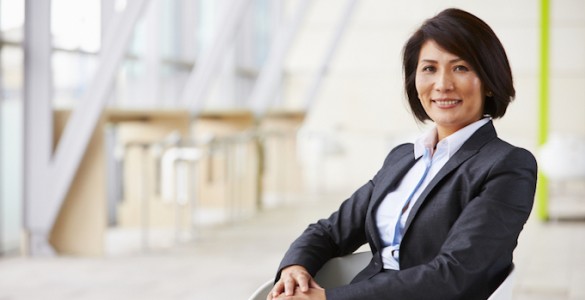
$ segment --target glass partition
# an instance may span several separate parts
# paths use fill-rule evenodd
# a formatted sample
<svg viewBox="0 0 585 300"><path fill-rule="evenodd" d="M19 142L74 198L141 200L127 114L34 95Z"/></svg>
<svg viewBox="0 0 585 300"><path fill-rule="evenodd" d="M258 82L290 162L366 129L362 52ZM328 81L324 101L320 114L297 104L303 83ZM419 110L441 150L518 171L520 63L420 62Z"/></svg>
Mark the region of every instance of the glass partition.
<svg viewBox="0 0 585 300"><path fill-rule="evenodd" d="M24 0L0 0L0 254L19 252L22 217L22 155L23 149L22 138L23 134L22 121L23 54L22 47L24 16Z"/></svg>

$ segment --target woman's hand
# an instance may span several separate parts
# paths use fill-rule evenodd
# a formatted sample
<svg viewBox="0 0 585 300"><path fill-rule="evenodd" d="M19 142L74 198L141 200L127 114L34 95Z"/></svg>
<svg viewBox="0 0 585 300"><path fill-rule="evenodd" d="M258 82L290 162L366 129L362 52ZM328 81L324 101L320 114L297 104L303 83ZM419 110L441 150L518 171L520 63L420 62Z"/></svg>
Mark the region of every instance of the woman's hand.
<svg viewBox="0 0 585 300"><path fill-rule="evenodd" d="M322 294L322 298L305 298L308 299L325 299L325 295L324 291L314 280L307 270L303 267L299 265L295 265L284 268L281 272L281 276L267 297L267 300L277 299L281 299L280 295L286 297L298 294L308 294L305 296L310 296L314 295L318 297Z"/></svg>
<svg viewBox="0 0 585 300"><path fill-rule="evenodd" d="M294 294L295 295L287 296L284 294L280 294L280 296L272 299L276 300L326 300L325 290L321 288L309 288L307 292L301 292L299 287L298 289L298 286L296 290Z"/></svg>

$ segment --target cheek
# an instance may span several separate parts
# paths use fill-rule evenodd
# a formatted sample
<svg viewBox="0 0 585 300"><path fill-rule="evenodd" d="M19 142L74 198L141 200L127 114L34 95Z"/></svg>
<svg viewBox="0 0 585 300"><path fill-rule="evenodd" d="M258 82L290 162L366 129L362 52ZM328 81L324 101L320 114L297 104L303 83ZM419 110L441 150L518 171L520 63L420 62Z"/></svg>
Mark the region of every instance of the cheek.
<svg viewBox="0 0 585 300"><path fill-rule="evenodd" d="M483 90L482 84L480 79L476 77L471 82L470 86L474 93L477 94L482 94L482 88Z"/></svg>
<svg viewBox="0 0 585 300"><path fill-rule="evenodd" d="M424 82L417 77L415 81L415 86L417 93L420 99L424 91Z"/></svg>
<svg viewBox="0 0 585 300"><path fill-rule="evenodd" d="M416 86L417 94L419 99L423 104L424 105L426 101L430 98L430 92L429 94L430 87L429 83L424 81L425 80L421 80L416 82Z"/></svg>

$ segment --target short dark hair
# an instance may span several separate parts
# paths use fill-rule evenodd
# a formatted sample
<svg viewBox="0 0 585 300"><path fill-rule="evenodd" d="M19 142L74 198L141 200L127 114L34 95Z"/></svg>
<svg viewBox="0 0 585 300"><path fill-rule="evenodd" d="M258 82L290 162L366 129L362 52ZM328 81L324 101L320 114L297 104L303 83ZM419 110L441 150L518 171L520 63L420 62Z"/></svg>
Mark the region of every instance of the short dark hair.
<svg viewBox="0 0 585 300"><path fill-rule="evenodd" d="M482 82L484 90L492 93L484 99L484 115L489 115L493 118L500 118L505 114L508 104L515 98L515 90L513 84L512 73L506 53L500 41L493 31L484 21L469 13L459 9L451 8L443 11L434 17L427 20L420 27L410 38L405 45L403 51L403 64L405 91L412 113L419 121L424 122L430 119L419 100L415 84L416 72L421 48L426 41L432 40L446 51L458 56L471 65Z"/></svg>

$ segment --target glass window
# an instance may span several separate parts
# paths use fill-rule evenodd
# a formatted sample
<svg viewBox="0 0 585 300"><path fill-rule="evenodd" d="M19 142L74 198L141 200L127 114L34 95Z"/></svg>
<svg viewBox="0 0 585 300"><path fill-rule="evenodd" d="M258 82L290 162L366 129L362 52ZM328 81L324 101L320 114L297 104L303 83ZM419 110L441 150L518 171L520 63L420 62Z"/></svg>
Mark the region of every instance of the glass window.
<svg viewBox="0 0 585 300"><path fill-rule="evenodd" d="M54 87L53 104L55 108L69 108L74 107L76 102L80 100L94 76L97 66L98 59L97 55L78 52L62 51L55 51L52 56L53 81Z"/></svg>
<svg viewBox="0 0 585 300"><path fill-rule="evenodd" d="M54 50L52 58L53 82L54 86L53 105L58 108L71 108L79 101L93 78L96 69L97 59L96 55L100 49L101 38L100 17L101 4L99 0L78 1L74 0L52 0L51 7L51 28Z"/></svg>
<svg viewBox="0 0 585 300"><path fill-rule="evenodd" d="M14 42L22 42L23 36L24 14L24 0L0 0L0 29L2 33L1 37L5 43L7 41Z"/></svg>
<svg viewBox="0 0 585 300"><path fill-rule="evenodd" d="M278 1L258 0L254 0L252 4L238 37L236 47L236 88L235 95L238 95L236 102L239 107L246 107L246 101L249 97L256 82L258 76L269 54L274 32L278 28L277 23L280 12L280 5Z"/></svg>
<svg viewBox="0 0 585 300"><path fill-rule="evenodd" d="M0 0L0 144L0 254L11 253L17 253L20 245L22 206L22 138L23 134L22 121L23 53L21 46L23 38L24 12L24 0Z"/></svg>
<svg viewBox="0 0 585 300"><path fill-rule="evenodd" d="M53 37L53 43L55 47L72 50L78 50L90 52L97 52L100 48L101 35L100 16L101 5L99 0L86 0L82 1L76 0L52 0L51 7L51 29Z"/></svg>

